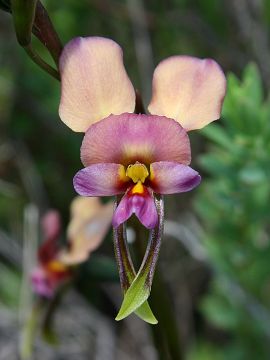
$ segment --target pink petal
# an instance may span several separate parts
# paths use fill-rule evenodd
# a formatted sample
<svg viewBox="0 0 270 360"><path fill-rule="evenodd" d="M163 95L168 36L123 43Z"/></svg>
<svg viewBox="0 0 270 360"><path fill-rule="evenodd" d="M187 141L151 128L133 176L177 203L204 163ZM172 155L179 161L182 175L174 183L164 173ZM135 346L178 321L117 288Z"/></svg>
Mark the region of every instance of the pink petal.
<svg viewBox="0 0 270 360"><path fill-rule="evenodd" d="M166 160L179 162L185 164L190 164L190 145L188 137L184 129L175 121L166 117L138 114L125 114L119 115L112 115L93 125L89 128L84 137L81 149L81 158L84 165L86 166L97 163L120 163L124 165L128 165L138 161L145 164L149 164L153 162Z"/></svg>
<svg viewBox="0 0 270 360"><path fill-rule="evenodd" d="M114 163L106 164L101 163L89 166L79 171L75 176L73 180L75 191L76 189L77 193L83 196L110 196L123 193L126 190L129 179L125 175L125 170L123 166L118 164L112 164Z"/></svg>
<svg viewBox="0 0 270 360"><path fill-rule="evenodd" d="M149 192L145 187L145 191L143 195L137 195L139 194L132 195L128 192L124 195L114 213L112 223L114 227L117 227L124 222L134 213L145 227L151 229L155 227L157 223L158 219L158 215L153 196Z"/></svg>
<svg viewBox="0 0 270 360"><path fill-rule="evenodd" d="M52 239L56 239L60 236L61 230L61 218L59 212L55 210L49 210L42 216L41 220L41 224L43 233L43 237L47 240Z"/></svg>
<svg viewBox="0 0 270 360"><path fill-rule="evenodd" d="M85 210L89 209L89 215L87 219L84 212L82 218L73 218L70 223L68 229L69 250L62 252L59 257L59 261L67 265L74 265L82 262L88 259L90 253L97 249L101 244L111 224L114 206L112 201L104 205L100 203L100 205L94 215L92 205L90 208L86 207ZM89 199L96 199L94 198L80 198L84 200Z"/></svg>
<svg viewBox="0 0 270 360"><path fill-rule="evenodd" d="M148 108L150 113L158 115L164 115L176 120L187 130L199 129L213 121L219 119L226 90L226 79L223 72L219 66L214 60L208 59L201 60L197 58L186 56L172 56L160 63L155 70L153 78L153 94L150 104Z"/></svg>
<svg viewBox="0 0 270 360"><path fill-rule="evenodd" d="M135 107L135 92L126 72L123 63L123 55L120 46L112 40L100 37L90 37L86 38L76 38L72 40L65 46L60 59L61 87L61 98L59 112L61 120L74 131L84 132L88 129L90 125L106 117L111 114L120 114L124 112L133 112Z"/></svg>
<svg viewBox="0 0 270 360"><path fill-rule="evenodd" d="M54 258L58 252L59 248L59 243L58 243L61 232L61 218L59 212L55 210L50 210L41 218L41 225L42 229L43 241L41 245L38 250L38 258L40 263L46 264Z"/></svg>
<svg viewBox="0 0 270 360"><path fill-rule="evenodd" d="M165 194L170 194L190 191L195 187L199 185L201 178L199 174L194 170L191 167L173 162L158 162L151 164L150 169L151 187L156 193Z"/></svg>
<svg viewBox="0 0 270 360"><path fill-rule="evenodd" d="M56 284L52 282L46 272L40 267L38 267L32 271L31 278L31 282L33 291L38 295L42 297L48 298L52 298L56 288Z"/></svg>

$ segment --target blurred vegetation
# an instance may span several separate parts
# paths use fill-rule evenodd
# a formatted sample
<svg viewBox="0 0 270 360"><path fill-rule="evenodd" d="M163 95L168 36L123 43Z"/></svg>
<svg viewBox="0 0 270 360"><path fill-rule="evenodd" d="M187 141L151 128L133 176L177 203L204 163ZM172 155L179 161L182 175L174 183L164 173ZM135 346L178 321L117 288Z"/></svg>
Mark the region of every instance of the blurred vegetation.
<svg viewBox="0 0 270 360"><path fill-rule="evenodd" d="M221 121L191 135L194 167L203 173L203 184L195 192L167 198L167 218L177 224L184 225L190 237L203 251L203 256L198 259L184 242L184 232L179 232L179 237L166 234L159 265L164 275L178 327L184 357L192 360L217 359L269 359L270 311L269 219L270 175L269 157L270 147L270 101L264 99L270 88L270 44L269 40L270 4L268 0L159 0L68 0L59 2L48 0L43 2L63 43L76 36L100 35L114 38L123 48L126 67L133 82L141 90L147 103L153 68L161 59L174 54L189 54L194 56L215 58L225 71L230 71L227 96ZM0 281L0 349L11 342L17 344L17 327L9 329L5 314L13 314L14 309L20 309L21 284L25 284L25 261L23 255L25 244L25 208L30 203L34 204L40 214L52 207L60 211L66 225L69 218L69 205L75 194L72 184L72 177L81 166L79 155L82 134L73 133L58 118L60 84L36 66L17 43L10 14L0 12ZM111 343L110 357L118 359L157 359L157 354L148 329L132 318L122 323L111 323L120 301L120 289L114 282L113 246L109 235L98 253L106 257L90 259L79 271L76 287L81 297L71 297L71 306L64 303L57 330L67 350L61 349L43 359L73 358L68 353L70 338L82 345L82 339L86 338L93 347L86 353L94 355L93 350ZM52 60L43 46L33 37L33 46L44 59L53 65ZM66 328L74 327L79 335L66 334ZM75 317L61 327L62 319L68 320L69 313ZM43 346L38 358L43 360L42 353L50 354ZM140 44L144 45L147 56L139 52ZM91 331L81 336L80 329ZM87 306L80 304L81 299L86 300ZM100 336L105 338L103 343L98 340ZM193 199L196 211L192 210ZM157 327L156 333L163 330Z"/></svg>
<svg viewBox="0 0 270 360"><path fill-rule="evenodd" d="M270 251L269 225L270 201L270 170L269 166L270 138L270 100L264 100L262 82L257 68L253 63L245 68L242 81L232 74L228 74L228 91L223 110L223 124L214 124L201 131L211 142L208 152L198 158L201 166L210 176L201 186L195 200L195 205L203 223L205 235L203 241L216 274L211 284L210 293L202 301L202 311L209 320L218 327L226 330L230 337L222 350L223 358L243 359L259 357L265 359L269 357L270 281L269 261Z"/></svg>

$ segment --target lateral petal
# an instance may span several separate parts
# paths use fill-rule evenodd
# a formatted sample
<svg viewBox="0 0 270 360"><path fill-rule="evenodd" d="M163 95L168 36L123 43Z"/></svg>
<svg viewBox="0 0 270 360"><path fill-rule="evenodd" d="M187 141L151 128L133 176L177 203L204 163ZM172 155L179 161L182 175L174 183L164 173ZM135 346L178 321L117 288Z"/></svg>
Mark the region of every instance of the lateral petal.
<svg viewBox="0 0 270 360"><path fill-rule="evenodd" d="M150 169L150 185L154 192L162 194L169 194L185 192L192 190L192 189L200 184L201 178L197 171L188 166L174 162L169 162L163 161L151 164Z"/></svg>
<svg viewBox="0 0 270 360"><path fill-rule="evenodd" d="M151 101L148 109L151 114L162 115L172 118L179 122L187 131L201 128L213 121L219 119L226 90L226 79L222 70L218 64L213 59L200 59L188 56L173 56L164 60L156 67L153 77L153 92Z"/></svg>
<svg viewBox="0 0 270 360"><path fill-rule="evenodd" d="M118 44L110 39L99 37L89 37L85 38L79 37L72 40L65 46L60 59L61 89L61 96L59 114L62 121L74 131L84 132L88 129L90 125L106 117L111 114L120 114L124 112L133 112L135 107L135 91L124 67L122 50Z"/></svg>
<svg viewBox="0 0 270 360"><path fill-rule="evenodd" d="M126 176L124 166L119 164L109 163L105 164L102 163L98 164L94 164L80 170L74 177L73 181L74 187L78 194L84 196L110 196L119 194L124 193L127 187L129 180Z"/></svg>

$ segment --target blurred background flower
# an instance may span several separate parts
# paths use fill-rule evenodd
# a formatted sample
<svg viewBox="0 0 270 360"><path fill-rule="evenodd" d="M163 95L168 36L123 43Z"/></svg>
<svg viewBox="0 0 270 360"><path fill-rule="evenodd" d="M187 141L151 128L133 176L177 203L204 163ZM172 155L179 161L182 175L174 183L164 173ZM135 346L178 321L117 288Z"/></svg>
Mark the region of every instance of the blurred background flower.
<svg viewBox="0 0 270 360"><path fill-rule="evenodd" d="M71 268L87 260L92 252L100 246L111 224L113 211L113 204L111 201L104 206L97 197L87 198L77 196L71 203L71 219L68 226L67 235L67 242L66 246L60 244L61 226L61 219L59 213L54 210L50 210L42 217L41 222L43 242L38 251L38 262L37 266L32 272L31 279L33 290L37 295L47 298L52 298L58 288L73 277Z"/></svg>
<svg viewBox="0 0 270 360"><path fill-rule="evenodd" d="M41 221L43 242L38 251L38 263L31 275L31 280L33 291L39 296L47 298L52 298L56 290L61 284L71 277L71 273L66 265L58 260L59 246L59 239L61 228L60 217L57 211L50 210L44 215Z"/></svg>

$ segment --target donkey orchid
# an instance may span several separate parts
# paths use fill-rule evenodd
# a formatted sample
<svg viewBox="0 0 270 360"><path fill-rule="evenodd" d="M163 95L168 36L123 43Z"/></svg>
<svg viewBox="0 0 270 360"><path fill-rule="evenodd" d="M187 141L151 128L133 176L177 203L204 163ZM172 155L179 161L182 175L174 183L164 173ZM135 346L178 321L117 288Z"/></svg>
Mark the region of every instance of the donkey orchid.
<svg viewBox="0 0 270 360"><path fill-rule="evenodd" d="M219 118L226 88L225 76L217 63L210 59L203 60L187 56L173 56L161 62L154 71L152 99L148 108L150 115L134 114L136 95L133 87L124 68L122 51L119 45L109 39L98 37L74 38L65 47L60 59L60 68L62 89L59 113L62 120L74 131L85 132L81 150L81 160L85 167L74 176L74 187L79 194L85 196L107 196L124 194L115 210L112 221L115 231L116 252L122 286L127 295L132 293L131 304L124 300L118 319L123 318L136 309L147 299L149 293L138 300L133 291L144 274L142 286L150 288L157 256L152 255L157 253L160 245L155 239L162 234L163 207L161 195L190 191L200 183L200 175L189 166L191 159L190 145L187 131L201 128ZM135 274L127 252L123 253L119 249L124 249L118 241L123 234L121 226L134 213L144 226L152 230L150 243L141 268L134 279ZM130 266L128 270L123 259L123 255ZM122 277L129 271L133 276Z"/></svg>
<svg viewBox="0 0 270 360"><path fill-rule="evenodd" d="M44 216L41 223L44 241L39 250L38 255L38 265L32 273L31 281L34 292L42 297L51 298L60 285L72 278L72 267L79 264L88 259L90 254L99 247L107 232L112 218L113 210L113 205L111 202L105 205L102 204L98 198L85 198L77 196L71 203L71 219L67 230L68 248L59 247L59 239L61 232L61 221L59 213L54 210L48 211Z"/></svg>
<svg viewBox="0 0 270 360"><path fill-rule="evenodd" d="M33 271L31 275L31 279L33 291L38 295L45 298L52 298L57 288L64 282L71 278L71 271L65 264L60 262L57 258L59 251L59 246L58 242L61 231L61 221L59 213L54 210L50 210L42 218L41 224L44 240L38 251L38 266Z"/></svg>

